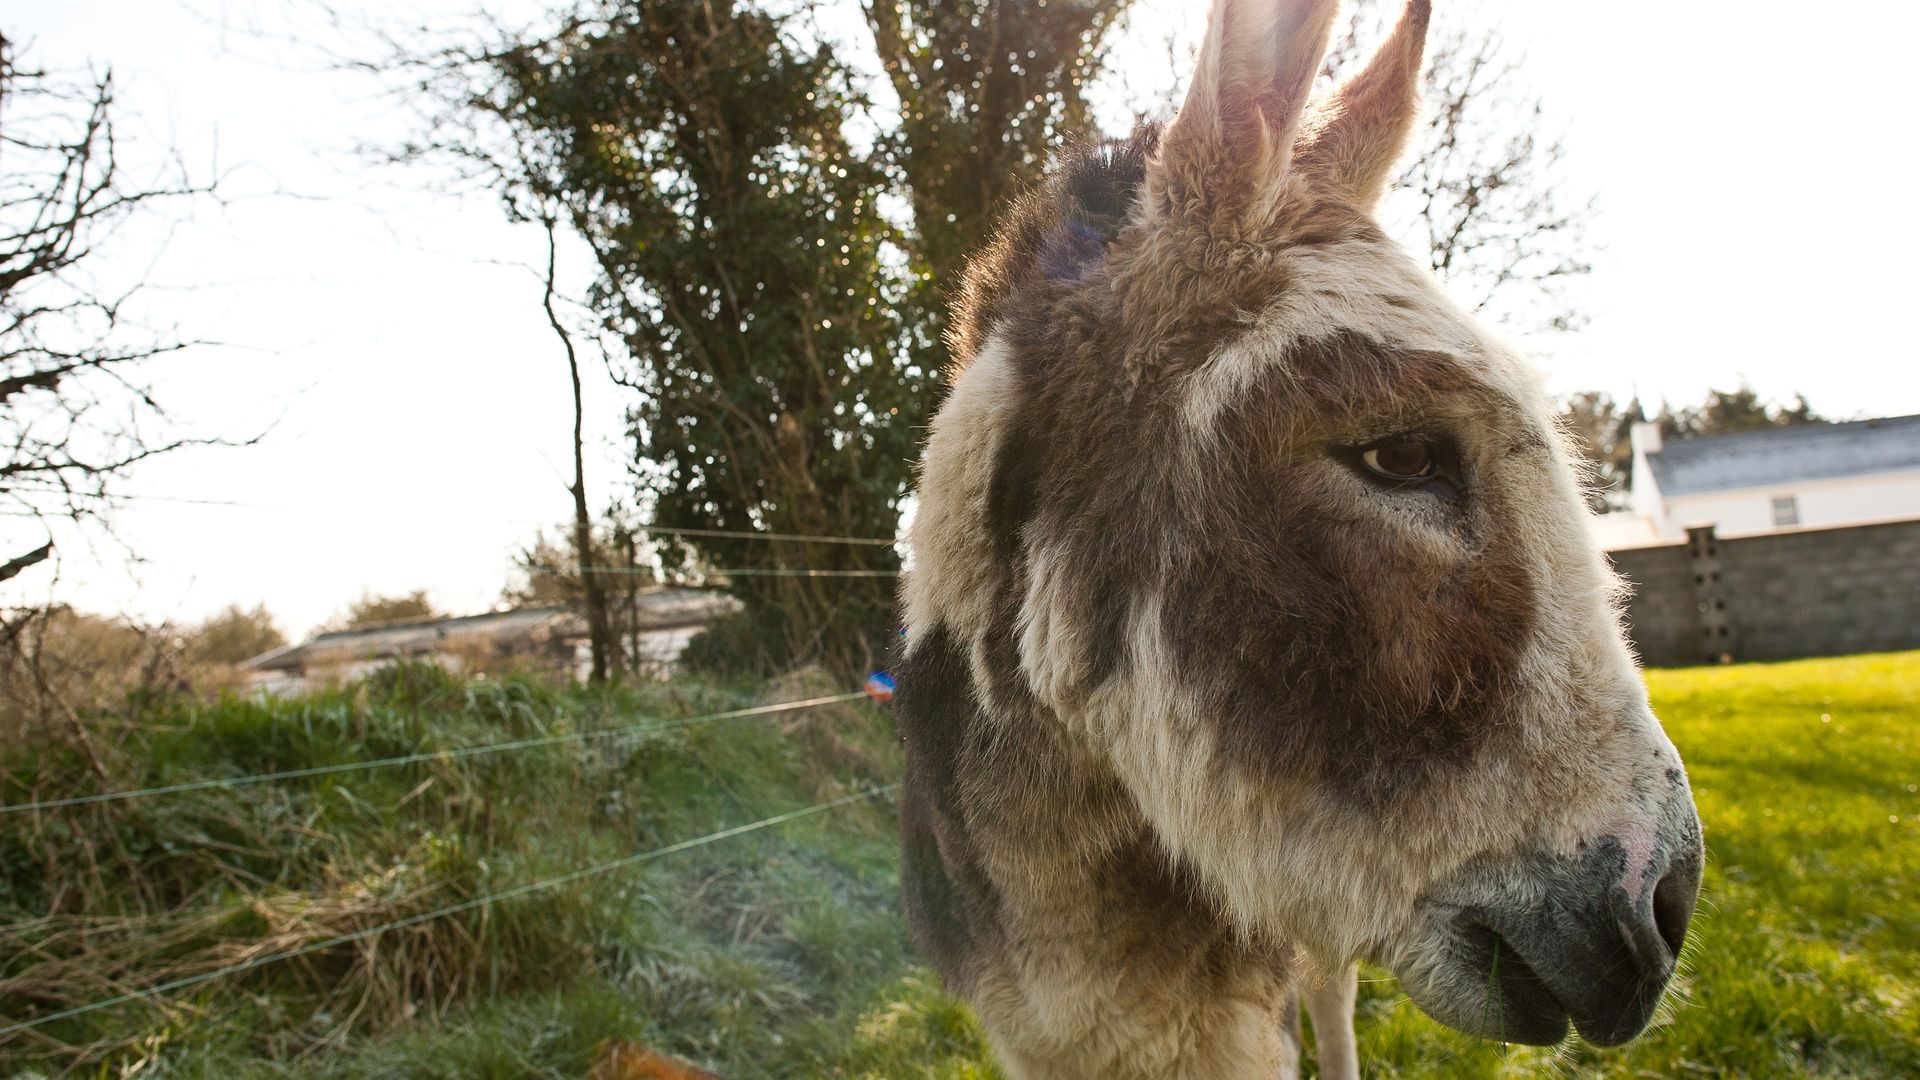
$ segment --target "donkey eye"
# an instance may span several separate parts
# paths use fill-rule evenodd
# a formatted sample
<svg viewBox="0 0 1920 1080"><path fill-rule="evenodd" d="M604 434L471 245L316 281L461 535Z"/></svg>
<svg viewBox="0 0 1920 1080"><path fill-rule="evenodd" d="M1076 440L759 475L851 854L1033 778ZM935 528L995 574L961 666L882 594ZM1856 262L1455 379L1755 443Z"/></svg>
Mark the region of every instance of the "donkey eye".
<svg viewBox="0 0 1920 1080"><path fill-rule="evenodd" d="M1360 456L1365 467L1377 476L1390 481L1405 482L1424 480L1436 475L1435 450L1427 440L1415 438L1397 437L1364 447Z"/></svg>

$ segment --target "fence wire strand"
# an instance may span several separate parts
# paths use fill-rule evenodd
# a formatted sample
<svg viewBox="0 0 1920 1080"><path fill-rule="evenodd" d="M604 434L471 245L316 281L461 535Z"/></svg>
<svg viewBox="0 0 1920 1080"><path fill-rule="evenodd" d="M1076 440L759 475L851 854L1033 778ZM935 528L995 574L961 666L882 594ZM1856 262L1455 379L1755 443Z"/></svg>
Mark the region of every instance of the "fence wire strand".
<svg viewBox="0 0 1920 1080"><path fill-rule="evenodd" d="M897 577L901 575L900 569L824 569L773 567L758 568L719 568L700 571L707 578L744 577L853 577L874 578ZM657 571L652 567L588 566L565 566L549 564L541 564L530 568L549 573L575 573L614 576L659 576ZM670 578L664 578L664 584L686 587Z"/></svg>
<svg viewBox="0 0 1920 1080"><path fill-rule="evenodd" d="M205 790L215 790L433 761L452 760L591 740L665 732L714 721L766 715L850 701L866 696L861 691L726 711L691 717L433 751L377 759L197 781L0 806L0 815L120 801Z"/></svg>
<svg viewBox="0 0 1920 1080"><path fill-rule="evenodd" d="M637 526L633 531L657 535L678 535L753 540L879 546L894 546L899 540L889 538L783 533L743 530L729 530L694 528L673 528L649 526Z"/></svg>
<svg viewBox="0 0 1920 1080"><path fill-rule="evenodd" d="M769 568L731 568L706 571L710 575L716 577L849 577L877 578L900 576L901 571L897 569L843 569Z"/></svg>
<svg viewBox="0 0 1920 1080"><path fill-rule="evenodd" d="M280 962L563 885L813 815L853 803L888 795L898 788L898 783L866 790L680 842L616 859L368 928L336 936L295 948L265 955L203 973L183 977L0 1028L0 1039L54 1022L153 997Z"/></svg>

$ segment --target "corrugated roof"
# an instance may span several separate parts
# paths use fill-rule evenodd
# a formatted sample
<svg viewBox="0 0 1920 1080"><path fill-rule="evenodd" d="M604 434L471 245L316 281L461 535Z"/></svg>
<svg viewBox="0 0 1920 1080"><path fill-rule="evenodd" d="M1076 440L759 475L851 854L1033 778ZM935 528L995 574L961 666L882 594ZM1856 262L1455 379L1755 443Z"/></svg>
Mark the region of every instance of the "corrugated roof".
<svg viewBox="0 0 1920 1080"><path fill-rule="evenodd" d="M582 617L564 608L544 607L411 621L320 634L300 644L284 647L247 661L242 667L257 670L294 670L315 657L389 658L424 655L456 643L577 637L587 633ZM718 590L668 587L637 595L637 628L643 630L672 628L703 623L738 608L737 600Z"/></svg>
<svg viewBox="0 0 1920 1080"><path fill-rule="evenodd" d="M1660 452L1648 456L1662 495L1669 497L1702 492L1785 485L1801 481L1836 478L1920 468L1920 414L1842 423L1805 425L1669 440Z"/></svg>

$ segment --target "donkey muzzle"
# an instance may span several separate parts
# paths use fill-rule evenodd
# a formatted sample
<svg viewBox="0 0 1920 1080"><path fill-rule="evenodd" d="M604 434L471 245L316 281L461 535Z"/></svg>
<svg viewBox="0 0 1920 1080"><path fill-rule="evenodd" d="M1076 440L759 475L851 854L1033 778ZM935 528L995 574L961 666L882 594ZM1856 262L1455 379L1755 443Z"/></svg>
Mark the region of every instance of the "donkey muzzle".
<svg viewBox="0 0 1920 1080"><path fill-rule="evenodd" d="M1411 997L1434 1018L1473 1035L1548 1046L1565 1038L1569 1023L1589 1042L1606 1047L1629 1041L1647 1026L1673 973L1697 896L1703 861L1699 826L1689 799L1669 806L1649 845L1640 837L1605 834L1571 854L1531 854L1476 864L1421 904L1428 933L1400 975Z"/></svg>

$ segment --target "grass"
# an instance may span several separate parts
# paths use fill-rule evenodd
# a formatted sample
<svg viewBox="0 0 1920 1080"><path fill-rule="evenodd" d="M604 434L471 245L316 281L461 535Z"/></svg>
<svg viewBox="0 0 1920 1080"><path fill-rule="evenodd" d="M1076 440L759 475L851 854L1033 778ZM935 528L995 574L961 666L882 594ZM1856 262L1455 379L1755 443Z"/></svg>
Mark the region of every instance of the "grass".
<svg viewBox="0 0 1920 1080"><path fill-rule="evenodd" d="M1371 1077L1535 1076L1628 1077L1912 1077L1920 1075L1920 756L1920 652L1786 663L1647 672L1652 701L1687 763L1710 855L1673 1007L1633 1045L1609 1051L1574 1045L1542 1050L1478 1042L1445 1030L1403 1002L1389 981L1363 986L1359 1040Z"/></svg>
<svg viewBox="0 0 1920 1080"><path fill-rule="evenodd" d="M0 1043L0 1075L583 1077L607 1040L629 1039L702 1060L730 1075L892 1074L894 1046L924 1056L958 1040L977 1057L978 1037L946 1002L877 1029L866 1014L935 998L915 973L898 912L893 806L878 799L196 987L155 1004L129 1004L62 1021ZM882 712L847 706L702 724L658 734L15 816L0 831L0 1018L31 1016L353 931L885 784L899 774L897 743ZM150 702L138 724L102 717L92 745L109 759L105 778L76 747L55 739L12 741L0 757L0 802L322 765L719 711L840 690L805 677L771 687L683 681L604 693L556 689L531 679L461 684L430 668L403 668L341 690L288 701Z"/></svg>
<svg viewBox="0 0 1920 1080"><path fill-rule="evenodd" d="M976 1023L913 958L899 918L891 804L879 800L189 990L165 1004L111 1008L0 1043L0 1076L583 1078L607 1045L623 1039L682 1054L728 1077L997 1078ZM865 706L701 725L672 733L41 814L0 829L0 1017L25 1016L246 956L250 947L296 945L817 802L898 775L897 749L885 716ZM1711 854L1676 1006L1626 1049L1511 1047L1464 1038L1426 1019L1377 971L1363 987L1359 1037L1369 1077L1586 1076L1920 1077L1920 653L1648 673L1655 704L1689 764ZM729 709L839 688L801 679L770 687L685 681L603 693L556 689L528 679L462 684L429 669L405 669L338 691L286 702L151 702L137 724L102 717L94 744L110 775L60 739L8 740L0 754L0 801L320 764Z"/></svg>

